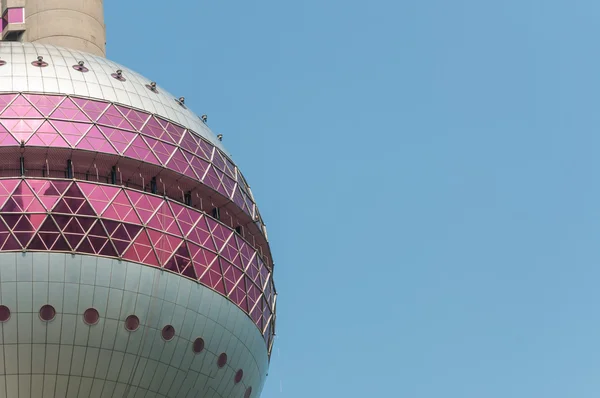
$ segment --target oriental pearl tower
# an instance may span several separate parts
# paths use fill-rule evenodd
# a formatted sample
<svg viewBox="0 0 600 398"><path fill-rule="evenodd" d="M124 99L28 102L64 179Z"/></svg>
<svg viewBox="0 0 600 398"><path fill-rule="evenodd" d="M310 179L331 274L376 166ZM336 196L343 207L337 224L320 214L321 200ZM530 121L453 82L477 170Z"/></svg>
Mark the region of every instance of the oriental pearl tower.
<svg viewBox="0 0 600 398"><path fill-rule="evenodd" d="M0 47L0 398L95 397L246 398L259 397L266 378L274 337L276 293L273 281L273 264L266 229L246 179L223 146L221 136L210 131L206 115L199 116L189 109L183 96L174 96L154 80L105 58L105 31L102 0L2 0L2 37Z"/></svg>

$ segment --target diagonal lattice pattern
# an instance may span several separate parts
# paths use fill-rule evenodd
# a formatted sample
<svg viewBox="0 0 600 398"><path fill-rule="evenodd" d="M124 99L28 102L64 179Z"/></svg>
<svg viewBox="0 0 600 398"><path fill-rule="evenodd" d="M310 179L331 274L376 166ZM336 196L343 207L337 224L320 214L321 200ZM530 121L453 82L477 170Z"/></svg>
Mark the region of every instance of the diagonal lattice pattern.
<svg viewBox="0 0 600 398"><path fill-rule="evenodd" d="M123 156L164 167L201 182L236 204L240 209L262 225L262 221L247 184L236 165L218 148L192 131L160 116L111 102L75 96L19 93L2 93L0 97L0 146L13 146L69 148Z"/></svg>
<svg viewBox="0 0 600 398"><path fill-rule="evenodd" d="M79 253L118 258L164 269L194 280L228 298L252 318L270 347L275 299L271 272L255 249L230 228L202 212L169 199L123 187L80 181L49 179L0 179L0 251L51 251Z"/></svg>

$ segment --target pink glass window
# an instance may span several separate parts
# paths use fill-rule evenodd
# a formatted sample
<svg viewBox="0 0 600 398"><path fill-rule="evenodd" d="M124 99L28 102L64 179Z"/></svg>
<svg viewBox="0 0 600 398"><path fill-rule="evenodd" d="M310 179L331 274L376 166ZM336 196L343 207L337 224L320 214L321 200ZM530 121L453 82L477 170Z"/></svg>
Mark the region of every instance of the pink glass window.
<svg viewBox="0 0 600 398"><path fill-rule="evenodd" d="M129 331L134 331L138 329L139 327L140 322L138 317L134 315L131 315L126 318L125 323L125 328Z"/></svg>
<svg viewBox="0 0 600 398"><path fill-rule="evenodd" d="M247 388L244 395L244 398L250 398L252 393L252 388L251 386Z"/></svg>
<svg viewBox="0 0 600 398"><path fill-rule="evenodd" d="M7 19L8 23L24 23L24 8L9 8L7 11Z"/></svg>
<svg viewBox="0 0 600 398"><path fill-rule="evenodd" d="M175 330L173 326L171 325L166 325L162 330L161 334L164 340L169 341L173 339L175 335Z"/></svg>
<svg viewBox="0 0 600 398"><path fill-rule="evenodd" d="M227 354L225 353L221 353L218 358L217 362L217 366L220 368L222 368L226 365L227 361Z"/></svg>
<svg viewBox="0 0 600 398"><path fill-rule="evenodd" d="M98 311L94 308L89 308L84 312L83 319L84 317L84 322L88 325L94 325L98 323L99 319L99 315Z"/></svg>
<svg viewBox="0 0 600 398"><path fill-rule="evenodd" d="M192 346L192 351L197 354L203 351L205 346L205 343L203 339L199 337L200 338L196 338Z"/></svg>
<svg viewBox="0 0 600 398"><path fill-rule="evenodd" d="M234 378L234 382L237 384L238 383L242 380L243 376L244 373L242 369L239 369L236 373Z"/></svg>
<svg viewBox="0 0 600 398"><path fill-rule="evenodd" d="M9 320L11 315L10 309L6 306L5 305L1 305L0 308L0 322L5 322Z"/></svg>
<svg viewBox="0 0 600 398"><path fill-rule="evenodd" d="M54 308L50 305L46 305L42 306L39 312L39 314L40 318L44 321L50 321L54 319L56 315L56 312Z"/></svg>

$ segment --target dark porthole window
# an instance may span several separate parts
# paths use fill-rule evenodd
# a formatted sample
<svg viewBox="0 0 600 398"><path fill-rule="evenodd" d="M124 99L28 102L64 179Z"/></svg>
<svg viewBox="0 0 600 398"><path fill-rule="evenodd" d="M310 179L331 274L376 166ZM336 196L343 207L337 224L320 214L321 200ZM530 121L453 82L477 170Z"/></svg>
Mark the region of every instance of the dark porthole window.
<svg viewBox="0 0 600 398"><path fill-rule="evenodd" d="M244 373L242 369L239 369L236 373L234 378L234 382L237 384L238 383L242 380L243 376Z"/></svg>
<svg viewBox="0 0 600 398"><path fill-rule="evenodd" d="M203 351L205 346L205 343L203 339L201 338L196 338L194 342L193 343L192 348L193 352L197 354Z"/></svg>
<svg viewBox="0 0 600 398"><path fill-rule="evenodd" d="M169 341L173 339L175 335L175 330L173 326L171 325L166 325L162 330L161 334L164 340Z"/></svg>
<svg viewBox="0 0 600 398"><path fill-rule="evenodd" d="M134 315L130 315L126 318L125 323L125 328L129 331L134 331L138 329L139 325L139 318Z"/></svg>
<svg viewBox="0 0 600 398"><path fill-rule="evenodd" d="M252 393L252 388L251 386L247 388L244 395L244 398L250 398Z"/></svg>
<svg viewBox="0 0 600 398"><path fill-rule="evenodd" d="M50 321L54 319L56 315L56 312L54 308L50 305L46 305L42 306L39 312L39 314L40 318L44 321Z"/></svg>
<svg viewBox="0 0 600 398"><path fill-rule="evenodd" d="M5 322L9 320L11 315L10 309L6 306L2 305L0 305L0 322Z"/></svg>
<svg viewBox="0 0 600 398"><path fill-rule="evenodd" d="M98 323L99 319L99 312L94 308L89 308L87 309L86 309L83 316L84 320L84 322L88 325L94 325Z"/></svg>
<svg viewBox="0 0 600 398"><path fill-rule="evenodd" d="M217 363L217 364L219 368L223 368L226 365L227 361L227 354L225 353L221 353L218 358Z"/></svg>

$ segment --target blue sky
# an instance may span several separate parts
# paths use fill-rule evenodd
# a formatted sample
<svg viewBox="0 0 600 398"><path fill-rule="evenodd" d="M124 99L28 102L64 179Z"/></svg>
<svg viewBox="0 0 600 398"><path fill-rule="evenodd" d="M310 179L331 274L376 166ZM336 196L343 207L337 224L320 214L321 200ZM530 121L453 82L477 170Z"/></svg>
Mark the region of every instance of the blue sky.
<svg viewBox="0 0 600 398"><path fill-rule="evenodd" d="M274 1L171 1L147 0L142 10L136 2L105 1L109 57L159 82L209 120L249 180L266 221L275 258L279 296L278 337L263 398L342 397L480 398L597 397L600 392L600 267L600 156L600 60L598 48L600 5L598 1L466 0L374 1L336 0Z"/></svg>

